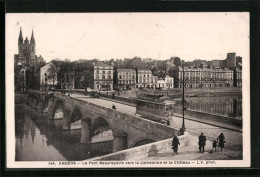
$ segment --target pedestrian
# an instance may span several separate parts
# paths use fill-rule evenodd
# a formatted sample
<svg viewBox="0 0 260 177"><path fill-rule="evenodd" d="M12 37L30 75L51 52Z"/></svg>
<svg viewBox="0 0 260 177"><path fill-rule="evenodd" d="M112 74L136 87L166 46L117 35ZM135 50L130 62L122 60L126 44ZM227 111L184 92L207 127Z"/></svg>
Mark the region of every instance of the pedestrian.
<svg viewBox="0 0 260 177"><path fill-rule="evenodd" d="M204 148L206 144L206 138L203 134L202 132L201 135L199 137L199 142L198 143L200 152L204 153Z"/></svg>
<svg viewBox="0 0 260 177"><path fill-rule="evenodd" d="M175 135L172 141L173 157L175 154L178 154L178 145L180 145L179 139L178 139L176 135Z"/></svg>
<svg viewBox="0 0 260 177"><path fill-rule="evenodd" d="M213 147L212 150L213 152L214 148L216 153L217 144L217 140L214 140L212 146Z"/></svg>
<svg viewBox="0 0 260 177"><path fill-rule="evenodd" d="M170 121L168 117L167 122L167 126L170 126Z"/></svg>
<svg viewBox="0 0 260 177"><path fill-rule="evenodd" d="M221 153L223 148L224 148L225 138L225 137L223 133L222 133L218 136L217 140L219 140L219 146L221 149Z"/></svg>
<svg viewBox="0 0 260 177"><path fill-rule="evenodd" d="M113 103L112 109L116 110L116 107Z"/></svg>

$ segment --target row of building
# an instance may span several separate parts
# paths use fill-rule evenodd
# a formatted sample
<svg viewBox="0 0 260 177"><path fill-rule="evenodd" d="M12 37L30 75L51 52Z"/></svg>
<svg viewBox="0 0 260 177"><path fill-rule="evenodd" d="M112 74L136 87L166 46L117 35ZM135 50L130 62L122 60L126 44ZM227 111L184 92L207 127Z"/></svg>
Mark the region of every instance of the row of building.
<svg viewBox="0 0 260 177"><path fill-rule="evenodd" d="M87 70L85 76L86 82L84 88L88 87L95 90L126 90L136 88L138 89L143 88L162 89L183 88L183 67L175 67L169 75L167 75L163 78L159 78L153 75L151 70L125 69L118 69L111 65L106 64L102 62L96 62L91 69ZM184 67L184 72L185 88L222 87L242 87L242 70L237 68L233 69L218 69L198 68ZM40 89L48 89L51 87L55 87L59 84L61 88L69 89L74 89L74 72L60 74L58 79L58 74L54 77L50 77L50 68L57 67L51 62L44 66L39 68L32 71L34 76L37 83L32 83L35 85L39 85ZM26 75L26 68L21 70L24 74L23 78L24 85L29 85L25 83L27 78ZM33 78L30 79L32 82Z"/></svg>
<svg viewBox="0 0 260 177"><path fill-rule="evenodd" d="M126 69L119 69L115 68L111 65L106 64L102 62L98 62L96 63L95 63L91 70L88 70L87 75L87 87L90 87L91 89L102 90L125 90L135 88L174 88L174 78L167 76L164 78L159 79L158 76L153 76L151 70Z"/></svg>
<svg viewBox="0 0 260 177"><path fill-rule="evenodd" d="M151 70L125 69L116 69L111 65L105 64L101 62L97 62L93 67L88 73L87 81L87 87L94 89L101 90L105 90L139 88L165 88L169 89L174 88L182 88L183 84L183 67L174 67L171 73L163 78L158 78L158 76L153 76ZM242 87L242 70L238 68L229 69L229 68L222 69L196 68L188 67L184 67L184 72L185 88L191 88L214 87Z"/></svg>

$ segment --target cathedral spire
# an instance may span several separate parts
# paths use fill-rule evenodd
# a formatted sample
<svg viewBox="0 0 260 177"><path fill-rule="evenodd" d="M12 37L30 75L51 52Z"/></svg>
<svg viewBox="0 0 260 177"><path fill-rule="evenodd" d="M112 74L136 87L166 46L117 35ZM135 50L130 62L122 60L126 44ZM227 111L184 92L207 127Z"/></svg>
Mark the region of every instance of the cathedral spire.
<svg viewBox="0 0 260 177"><path fill-rule="evenodd" d="M32 29L32 35L31 36L30 43L35 43L34 34Z"/></svg>
<svg viewBox="0 0 260 177"><path fill-rule="evenodd" d="M22 29L20 26L20 32L18 42L20 44L24 43L23 42Z"/></svg>

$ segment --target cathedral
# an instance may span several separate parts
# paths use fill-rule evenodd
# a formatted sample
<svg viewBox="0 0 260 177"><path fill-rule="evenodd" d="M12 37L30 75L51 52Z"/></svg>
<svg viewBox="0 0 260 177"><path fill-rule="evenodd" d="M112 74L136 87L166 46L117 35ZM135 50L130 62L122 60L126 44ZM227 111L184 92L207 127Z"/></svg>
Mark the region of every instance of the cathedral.
<svg viewBox="0 0 260 177"><path fill-rule="evenodd" d="M36 54L35 55L36 44L33 31L32 32L30 40L30 42L27 37L25 38L27 39L23 40L22 30L20 27L20 32L18 40L18 54L16 54L14 55L15 65L19 66L28 67L32 66L36 66L42 63L46 63L45 62L41 55L38 58Z"/></svg>

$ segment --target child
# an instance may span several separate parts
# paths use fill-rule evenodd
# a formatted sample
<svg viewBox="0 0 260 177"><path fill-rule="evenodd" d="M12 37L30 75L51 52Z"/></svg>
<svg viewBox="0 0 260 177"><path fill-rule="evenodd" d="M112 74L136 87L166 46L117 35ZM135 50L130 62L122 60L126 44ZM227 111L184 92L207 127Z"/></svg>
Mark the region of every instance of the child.
<svg viewBox="0 0 260 177"><path fill-rule="evenodd" d="M215 139L213 142L213 149L211 150L214 150L214 147L216 152L217 145L217 141Z"/></svg>

